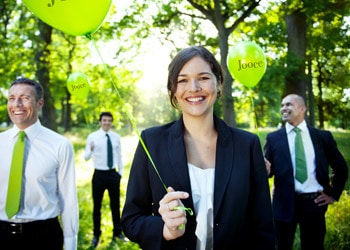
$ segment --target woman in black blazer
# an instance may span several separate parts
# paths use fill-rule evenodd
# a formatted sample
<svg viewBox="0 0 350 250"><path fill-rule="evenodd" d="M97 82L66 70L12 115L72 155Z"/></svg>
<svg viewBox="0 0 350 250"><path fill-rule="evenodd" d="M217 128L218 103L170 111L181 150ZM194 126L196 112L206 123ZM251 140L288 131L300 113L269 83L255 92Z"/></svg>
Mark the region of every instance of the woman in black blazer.
<svg viewBox="0 0 350 250"><path fill-rule="evenodd" d="M144 130L141 134L142 140L137 147L132 164L121 221L125 235L131 240L139 244L142 249L270 249L274 249L274 235L270 197L265 165L261 147L258 137L248 132L227 126L225 122L214 115L213 106L220 95L223 81L223 72L215 57L206 49L200 46L194 46L180 51L169 65L168 88L172 106L181 109L182 114L180 119L165 125ZM193 210L192 215L182 208Z"/></svg>

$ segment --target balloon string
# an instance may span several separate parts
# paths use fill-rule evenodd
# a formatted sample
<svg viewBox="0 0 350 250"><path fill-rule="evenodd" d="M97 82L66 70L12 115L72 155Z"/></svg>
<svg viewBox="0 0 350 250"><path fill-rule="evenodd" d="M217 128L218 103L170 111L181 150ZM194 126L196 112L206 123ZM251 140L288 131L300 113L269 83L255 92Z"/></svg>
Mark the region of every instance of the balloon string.
<svg viewBox="0 0 350 250"><path fill-rule="evenodd" d="M181 210L186 211L192 216L193 216L193 212L191 208L188 208L184 206L177 206L173 208L175 209L173 210ZM178 227L179 230L183 230L185 226L184 222L183 224L182 224L179 226Z"/></svg>
<svg viewBox="0 0 350 250"><path fill-rule="evenodd" d="M193 213L193 212L191 208L188 208L184 206L177 206L173 208L175 209L173 210L182 210L187 211L192 217Z"/></svg>
<svg viewBox="0 0 350 250"><path fill-rule="evenodd" d="M252 110L253 108L254 120L255 125L254 123L254 125L256 130L256 134L259 136L258 121L257 113L255 109L254 100L254 99L252 95L250 95Z"/></svg>
<svg viewBox="0 0 350 250"><path fill-rule="evenodd" d="M89 127L90 130L91 128L90 123L89 123L87 115L85 110L84 108L83 113L85 121L85 122Z"/></svg>
<svg viewBox="0 0 350 250"><path fill-rule="evenodd" d="M127 108L127 115L138 137L142 146L145 151L147 156L151 162L152 166L155 171L165 190L168 192L168 190L163 180L160 175L158 170L143 140L135 123L132 115ZM92 34L86 34L85 36L90 40L91 40L103 64L106 71L110 78L112 82L112 84L119 98L123 101L117 87L109 70L94 40L91 35Z"/></svg>
<svg viewBox="0 0 350 250"><path fill-rule="evenodd" d="M161 177L159 172L149 152L149 151L142 138L137 127L132 115L129 111L129 109L127 109L127 115L134 129L143 148L146 153L147 156L150 161L152 166L156 173L160 181L167 193L169 192L162 178ZM111 80L114 88L117 94L121 101L125 101L121 98L121 96L110 72L94 40L91 35L92 34L87 34L86 37L90 40L91 40L103 64L105 69ZM174 208L174 210L178 210L180 209L186 211L192 216L193 212L191 208L188 208L184 206L178 206ZM184 228L184 224L183 224L179 226L180 230Z"/></svg>

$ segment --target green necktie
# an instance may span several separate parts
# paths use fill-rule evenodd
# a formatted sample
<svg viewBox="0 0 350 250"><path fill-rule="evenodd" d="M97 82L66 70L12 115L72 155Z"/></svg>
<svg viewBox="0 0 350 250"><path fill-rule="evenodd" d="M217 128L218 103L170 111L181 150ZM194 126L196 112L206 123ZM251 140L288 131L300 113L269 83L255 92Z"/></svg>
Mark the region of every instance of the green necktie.
<svg viewBox="0 0 350 250"><path fill-rule="evenodd" d="M6 213L8 218L12 218L19 210L20 206L20 202L22 182L22 176L23 166L24 152L25 144L24 139L26 135L24 131L19 131L17 140L14 146L9 181L8 186L8 190L6 204Z"/></svg>
<svg viewBox="0 0 350 250"><path fill-rule="evenodd" d="M296 134L295 141L295 155L296 175L296 179L301 183L305 182L307 178L307 171L305 154L302 140L301 133L301 129L300 129L296 127L293 129Z"/></svg>
<svg viewBox="0 0 350 250"><path fill-rule="evenodd" d="M108 134L106 134L107 138L107 156L108 164L107 164L109 168L112 168L113 166L113 155L112 144L110 138Z"/></svg>

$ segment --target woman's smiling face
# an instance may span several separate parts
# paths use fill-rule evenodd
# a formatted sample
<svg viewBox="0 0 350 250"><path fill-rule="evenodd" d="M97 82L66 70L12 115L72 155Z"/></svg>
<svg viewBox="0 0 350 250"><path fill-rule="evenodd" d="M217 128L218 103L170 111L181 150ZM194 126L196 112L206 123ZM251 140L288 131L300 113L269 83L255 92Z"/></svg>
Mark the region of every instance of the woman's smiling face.
<svg viewBox="0 0 350 250"><path fill-rule="evenodd" d="M177 86L175 94L176 99L183 113L195 116L199 116L207 113L208 112L213 112L213 106L217 98L218 88L218 82L210 67L208 63L200 57L197 56L188 61L182 68L179 73L177 80Z"/></svg>

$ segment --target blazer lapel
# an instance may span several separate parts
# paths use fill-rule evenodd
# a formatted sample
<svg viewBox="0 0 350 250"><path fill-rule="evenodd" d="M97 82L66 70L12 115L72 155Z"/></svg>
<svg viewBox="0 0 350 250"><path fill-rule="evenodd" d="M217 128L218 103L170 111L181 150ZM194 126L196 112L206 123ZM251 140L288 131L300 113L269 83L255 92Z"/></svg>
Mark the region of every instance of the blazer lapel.
<svg viewBox="0 0 350 250"><path fill-rule="evenodd" d="M189 173L188 169L187 158L185 149L185 145L183 135L183 123L182 119L180 119L174 123L170 130L168 143L167 147L168 147L167 153L168 151L171 166L176 175L176 176L172 177L177 180L180 186L181 191L185 191L191 193L191 189ZM192 200L191 203L192 205Z"/></svg>
<svg viewBox="0 0 350 250"><path fill-rule="evenodd" d="M288 171L293 171L293 167L290 149L289 148L289 144L285 127L282 127L278 132L276 139L274 148L283 154L285 159L288 159L288 164L280 164L278 167L280 168L285 166L288 167Z"/></svg>
<svg viewBox="0 0 350 250"><path fill-rule="evenodd" d="M281 129L280 130L279 137L281 137L277 139L278 146L276 147L280 147L282 150L282 152L285 152L286 156L289 160L291 166L292 166L292 162L291 155L289 147L289 144L287 136L286 130L287 129L283 128Z"/></svg>
<svg viewBox="0 0 350 250"><path fill-rule="evenodd" d="M229 129L226 124L216 118L215 120L218 132L218 136L216 152L215 178L214 197L214 218L219 210L219 209L224 198L225 191L230 179L231 174L233 168L232 164L234 155L235 147L234 143L232 143L231 136L232 136Z"/></svg>
<svg viewBox="0 0 350 250"><path fill-rule="evenodd" d="M317 170L317 166L319 166L319 156L322 151L321 150L320 146L321 146L318 140L317 134L317 130L312 128L308 126L308 128L312 143L314 148L315 158L315 165Z"/></svg>

